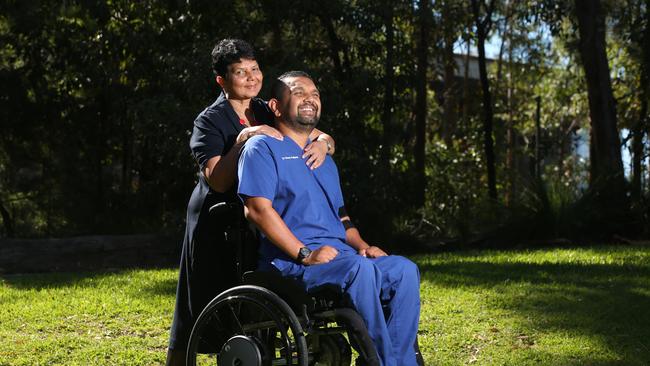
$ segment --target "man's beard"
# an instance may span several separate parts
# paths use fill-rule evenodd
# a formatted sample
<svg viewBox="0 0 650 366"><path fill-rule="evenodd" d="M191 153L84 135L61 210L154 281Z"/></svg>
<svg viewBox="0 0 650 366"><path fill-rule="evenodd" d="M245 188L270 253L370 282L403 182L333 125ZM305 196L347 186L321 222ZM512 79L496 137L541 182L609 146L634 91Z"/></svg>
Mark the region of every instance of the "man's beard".
<svg viewBox="0 0 650 366"><path fill-rule="evenodd" d="M319 116L316 115L310 118L298 116L292 120L288 121L292 129L303 132L311 132L317 125L319 121Z"/></svg>

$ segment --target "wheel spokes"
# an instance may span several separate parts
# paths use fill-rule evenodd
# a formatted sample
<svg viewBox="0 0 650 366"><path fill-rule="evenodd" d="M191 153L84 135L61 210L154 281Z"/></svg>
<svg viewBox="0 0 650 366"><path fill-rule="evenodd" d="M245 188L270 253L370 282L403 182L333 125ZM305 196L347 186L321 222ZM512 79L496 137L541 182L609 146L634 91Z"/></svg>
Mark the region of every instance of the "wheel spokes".
<svg viewBox="0 0 650 366"><path fill-rule="evenodd" d="M228 297L222 305L216 306L199 334L201 347L212 351L211 353L218 354L225 340L237 334L256 337L261 340L270 339L266 343L269 347L268 359L272 365L290 365L297 364L297 356L294 336L286 323L273 307L269 304L247 296ZM247 317L251 318L251 321L243 321Z"/></svg>

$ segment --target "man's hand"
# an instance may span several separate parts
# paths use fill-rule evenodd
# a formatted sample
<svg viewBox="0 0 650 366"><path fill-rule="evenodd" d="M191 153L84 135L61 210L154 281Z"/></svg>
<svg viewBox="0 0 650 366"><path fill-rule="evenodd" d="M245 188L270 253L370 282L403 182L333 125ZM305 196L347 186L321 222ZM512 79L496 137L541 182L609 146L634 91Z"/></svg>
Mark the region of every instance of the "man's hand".
<svg viewBox="0 0 650 366"><path fill-rule="evenodd" d="M303 259L302 264L309 266L314 265L328 263L338 255L338 251L334 248L328 245L324 245L311 252L311 254Z"/></svg>
<svg viewBox="0 0 650 366"><path fill-rule="evenodd" d="M369 247L359 250L359 255L370 258L375 258L383 256L387 256L387 254L383 250L378 247L374 246L369 246Z"/></svg>

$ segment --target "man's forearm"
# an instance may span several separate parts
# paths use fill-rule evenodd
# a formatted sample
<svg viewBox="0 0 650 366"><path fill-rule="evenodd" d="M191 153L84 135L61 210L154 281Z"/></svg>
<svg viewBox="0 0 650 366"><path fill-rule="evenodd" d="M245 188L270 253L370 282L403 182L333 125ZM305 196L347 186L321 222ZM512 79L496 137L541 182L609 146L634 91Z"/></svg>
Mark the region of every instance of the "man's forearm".
<svg viewBox="0 0 650 366"><path fill-rule="evenodd" d="M263 232L270 241L288 255L291 259L296 259L298 252L304 245L293 234L279 215L275 210L267 199L259 197L251 197L246 200L245 205L245 214L247 219L257 226L257 228Z"/></svg>
<svg viewBox="0 0 650 366"><path fill-rule="evenodd" d="M351 228L346 230L346 243L358 251L364 249L368 248L370 245L363 240L357 228Z"/></svg>
<svg viewBox="0 0 650 366"><path fill-rule="evenodd" d="M360 233L356 227L353 226L346 229L345 233L346 237L346 243L358 251L368 248L370 245L365 242L361 236ZM345 216L341 218L341 222L342 221L350 220L349 216Z"/></svg>

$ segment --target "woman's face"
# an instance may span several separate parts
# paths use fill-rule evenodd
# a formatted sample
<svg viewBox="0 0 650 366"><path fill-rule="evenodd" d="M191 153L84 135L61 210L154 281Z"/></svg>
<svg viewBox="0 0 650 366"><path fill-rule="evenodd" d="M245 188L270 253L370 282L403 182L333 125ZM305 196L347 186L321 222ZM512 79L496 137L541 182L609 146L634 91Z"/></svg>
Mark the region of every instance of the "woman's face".
<svg viewBox="0 0 650 366"><path fill-rule="evenodd" d="M262 87L263 75L256 60L246 59L242 59L241 62L230 64L228 67L227 76L224 78L217 77L217 81L222 87L231 99L249 99L257 96Z"/></svg>

